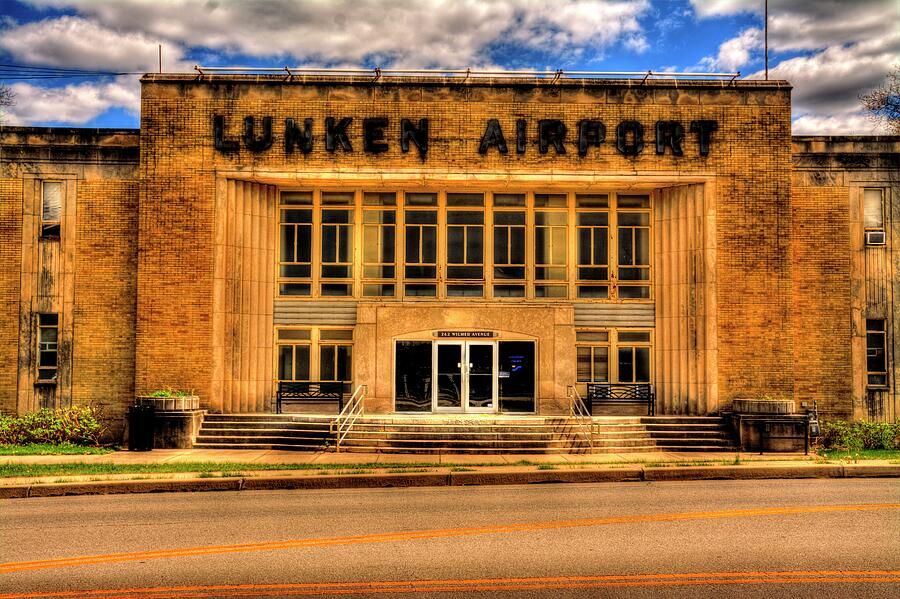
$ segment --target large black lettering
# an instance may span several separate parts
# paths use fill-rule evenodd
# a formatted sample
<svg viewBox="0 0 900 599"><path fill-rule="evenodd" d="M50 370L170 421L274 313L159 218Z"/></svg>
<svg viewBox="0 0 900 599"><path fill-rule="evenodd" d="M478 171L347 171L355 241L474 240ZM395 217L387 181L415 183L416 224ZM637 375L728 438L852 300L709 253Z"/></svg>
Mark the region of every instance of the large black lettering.
<svg viewBox="0 0 900 599"><path fill-rule="evenodd" d="M558 120L552 119L548 120L539 120L539 150L541 154L546 154L550 145L553 146L557 154L566 154L564 142L567 131L565 124Z"/></svg>
<svg viewBox="0 0 900 599"><path fill-rule="evenodd" d="M289 154L293 152L295 146L299 147L304 154L310 153L313 148L313 119L305 119L303 129L297 126L294 119L289 118L285 120L284 147L285 153Z"/></svg>
<svg viewBox="0 0 900 599"><path fill-rule="evenodd" d="M262 122L262 127L263 131L261 136L256 136L254 130L254 117L248 115L244 120L244 133L243 138L244 146L251 151L256 152L260 152L268 149L273 145L272 126L272 117L263 117Z"/></svg>
<svg viewBox="0 0 900 599"><path fill-rule="evenodd" d="M713 120L697 120L691 122L691 132L696 133L699 146L699 152L701 156L707 156L710 150L712 133L718 129L717 121Z"/></svg>
<svg viewBox="0 0 900 599"><path fill-rule="evenodd" d="M214 115L214 146L215 150L226 153L239 151L239 143L237 140L225 138L225 117L220 115Z"/></svg>
<svg viewBox="0 0 900 599"><path fill-rule="evenodd" d="M353 119L349 117L342 118L336 125L334 117L327 117L325 120L326 129L325 142L327 152L334 152L336 148L336 143L340 144L343 151L352 152L352 146L347 134L347 130Z"/></svg>
<svg viewBox="0 0 900 599"><path fill-rule="evenodd" d="M486 124L486 127L480 143L478 152L483 155L487 153L490 147L495 146L501 154L508 154L508 149L507 144L500 125L498 119L489 119Z"/></svg>
<svg viewBox="0 0 900 599"><path fill-rule="evenodd" d="M671 149L674 156L683 156L682 142L684 138L684 127L677 121L657 121L656 126L656 154L663 155L667 146Z"/></svg>
<svg viewBox="0 0 900 599"><path fill-rule="evenodd" d="M524 119L518 119L516 122L516 154L524 154L526 150L527 121Z"/></svg>
<svg viewBox="0 0 900 599"><path fill-rule="evenodd" d="M583 120L578 122L578 155L582 157L587 156L588 146L594 146L599 147L605 140L605 127L602 122L595 120Z"/></svg>
<svg viewBox="0 0 900 599"><path fill-rule="evenodd" d="M374 118L367 118L363 120L363 135L364 151L371 153L382 153L388 151L388 145L384 140L384 130L388 125L388 119L383 117L378 117Z"/></svg>
<svg viewBox="0 0 900 599"><path fill-rule="evenodd" d="M419 124L416 128L412 123L410 119L401 119L401 149L404 153L409 151L409 142L412 141L419 151L420 158L424 159L428 149L428 119L423 118L419 120Z"/></svg>
<svg viewBox="0 0 900 599"><path fill-rule="evenodd" d="M616 146L618 151L626 156L636 156L641 153L644 147L644 130L642 125L636 121L630 120L620 122L616 130Z"/></svg>

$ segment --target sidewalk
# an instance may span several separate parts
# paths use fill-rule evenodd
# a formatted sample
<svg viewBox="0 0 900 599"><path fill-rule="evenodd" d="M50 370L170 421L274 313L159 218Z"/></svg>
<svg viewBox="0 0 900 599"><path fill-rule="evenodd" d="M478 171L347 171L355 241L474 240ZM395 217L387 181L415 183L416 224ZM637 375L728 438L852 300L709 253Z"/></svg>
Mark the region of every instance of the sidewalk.
<svg viewBox="0 0 900 599"><path fill-rule="evenodd" d="M310 489L517 484L559 482L619 482L677 480L884 477L900 477L900 464L886 460L867 460L856 463L825 461L814 455L797 454L716 452L668 452L613 454L501 454L497 455L433 454L385 454L193 449L143 452L121 451L104 455L0 456L0 464L45 465L85 464L90 465L149 465L220 464L224 467L192 472L142 472L36 476L0 478L0 498L143 492L285 489ZM241 469L241 464L265 469Z"/></svg>

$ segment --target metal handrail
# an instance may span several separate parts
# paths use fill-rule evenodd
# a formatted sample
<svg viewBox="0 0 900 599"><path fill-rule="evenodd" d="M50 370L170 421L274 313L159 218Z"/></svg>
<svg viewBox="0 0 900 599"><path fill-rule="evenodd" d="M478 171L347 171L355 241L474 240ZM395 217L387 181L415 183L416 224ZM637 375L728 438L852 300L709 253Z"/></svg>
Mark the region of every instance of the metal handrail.
<svg viewBox="0 0 900 599"><path fill-rule="evenodd" d="M339 452L341 444L352 429L353 425L356 421L364 412L364 404L363 400L367 391L367 385L359 385L355 390L341 412L332 423L331 428L335 438L335 453Z"/></svg>
<svg viewBox="0 0 900 599"><path fill-rule="evenodd" d="M371 75L378 79L384 77L412 75L417 76L453 78L462 76L463 80L479 77L528 77L545 78L557 81L563 78L640 78L644 83L649 78L705 78L734 80L741 76L741 72L696 72L644 71L566 71L561 69L555 70L489 70L457 69L386 69L378 67L368 68L323 68L299 66L295 67L255 67L245 66L211 67L194 65L194 70L201 75L217 73L286 73L288 77L307 75Z"/></svg>
<svg viewBox="0 0 900 599"><path fill-rule="evenodd" d="M572 400L570 408L570 414L575 419L579 426L581 434L587 442L592 454L594 449L593 438L593 421L592 416L581 396L574 385L567 386L568 393L567 394Z"/></svg>

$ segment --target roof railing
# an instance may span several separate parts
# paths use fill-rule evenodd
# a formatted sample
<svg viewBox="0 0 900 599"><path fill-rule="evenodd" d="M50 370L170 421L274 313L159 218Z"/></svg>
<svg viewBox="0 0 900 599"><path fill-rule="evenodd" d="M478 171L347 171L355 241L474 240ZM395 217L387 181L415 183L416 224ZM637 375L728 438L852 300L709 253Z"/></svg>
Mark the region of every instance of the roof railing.
<svg viewBox="0 0 900 599"><path fill-rule="evenodd" d="M417 69L349 68L289 67L248 67L244 66L210 67L195 65L194 69L202 76L220 73L231 74L251 74L286 73L287 77L310 75L371 75L374 81L384 78L403 76L413 76L443 78L460 78L465 81L471 78L486 77L527 77L547 79L555 82L565 78L640 78L643 84L650 78L670 79L687 78L708 78L735 81L742 73L651 71L599 71L533 70L474 70L470 68L464 69Z"/></svg>

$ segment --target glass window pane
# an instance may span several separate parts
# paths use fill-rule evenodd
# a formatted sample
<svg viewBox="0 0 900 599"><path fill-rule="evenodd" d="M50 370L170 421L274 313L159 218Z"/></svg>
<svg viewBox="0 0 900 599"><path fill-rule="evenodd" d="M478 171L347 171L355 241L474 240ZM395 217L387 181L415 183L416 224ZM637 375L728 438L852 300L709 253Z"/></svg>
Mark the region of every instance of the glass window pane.
<svg viewBox="0 0 900 599"><path fill-rule="evenodd" d="M312 223L312 210L304 210L286 209L281 211L282 219L282 223Z"/></svg>
<svg viewBox="0 0 900 599"><path fill-rule="evenodd" d="M331 226L322 226L322 261L329 263L337 262L337 254L338 250L337 245L338 235L338 231L337 227Z"/></svg>
<svg viewBox="0 0 900 599"><path fill-rule="evenodd" d="M554 227L552 230L552 264L557 265L566 265L566 260L567 249L566 246L566 232L565 228L559 227Z"/></svg>
<svg viewBox="0 0 900 599"><path fill-rule="evenodd" d="M468 232L466 240L466 262L469 264L479 264L483 262L483 227L478 226L468 227Z"/></svg>
<svg viewBox="0 0 900 599"><path fill-rule="evenodd" d="M594 382L608 382L609 360L609 347L593 347L593 378Z"/></svg>
<svg viewBox="0 0 900 599"><path fill-rule="evenodd" d="M650 332L644 331L622 331L620 330L618 334L618 340L621 342L650 342Z"/></svg>
<svg viewBox="0 0 900 599"><path fill-rule="evenodd" d="M484 213L480 211L449 211L447 214L447 221L449 225L460 224L483 224L484 220Z"/></svg>
<svg viewBox="0 0 900 599"><path fill-rule="evenodd" d="M591 382L591 370L592 364L591 347L577 347L577 382Z"/></svg>
<svg viewBox="0 0 900 599"><path fill-rule="evenodd" d="M42 191L43 195L42 202L42 220L45 222L57 222L61 220L61 205L63 186L61 182L44 182Z"/></svg>
<svg viewBox="0 0 900 599"><path fill-rule="evenodd" d="M649 233L649 229L645 228L640 228L634 230L635 252L635 264L646 265L650 265L649 251L650 253Z"/></svg>
<svg viewBox="0 0 900 599"><path fill-rule="evenodd" d="M609 218L607 212L579 212L577 215L578 221L578 225L583 226L607 226Z"/></svg>
<svg viewBox="0 0 900 599"><path fill-rule="evenodd" d="M643 212L620 212L618 215L618 224L621 226L649 226L650 222L649 213Z"/></svg>
<svg viewBox="0 0 900 599"><path fill-rule="evenodd" d="M634 265L633 242L633 238L634 230L630 228L624 228L620 227L618 231L618 265Z"/></svg>
<svg viewBox="0 0 900 599"><path fill-rule="evenodd" d="M348 284L323 284L321 287L321 294L324 296L343 297L352 295L352 285Z"/></svg>
<svg viewBox="0 0 900 599"><path fill-rule="evenodd" d="M480 193L447 193L447 206L484 206L484 194Z"/></svg>
<svg viewBox="0 0 900 599"><path fill-rule="evenodd" d="M381 205L392 206L396 205L396 192L366 192L363 196L363 205Z"/></svg>
<svg viewBox="0 0 900 599"><path fill-rule="evenodd" d="M311 337L311 331L307 329L280 329L278 332L278 340L309 340Z"/></svg>
<svg viewBox="0 0 900 599"><path fill-rule="evenodd" d="M518 227L511 230L510 249L510 263L515 264L525 264L525 227Z"/></svg>
<svg viewBox="0 0 900 599"><path fill-rule="evenodd" d="M635 362L634 366L635 370L635 374L634 378L635 382L650 382L650 348L646 347L639 347L634 349L635 357Z"/></svg>
<svg viewBox="0 0 900 599"><path fill-rule="evenodd" d="M565 286L557 285L535 285L535 297L541 297L563 299L567 297L567 289Z"/></svg>
<svg viewBox="0 0 900 599"><path fill-rule="evenodd" d="M606 286L582 286L584 285L578 287L578 297L588 299L606 299L609 295L609 288Z"/></svg>
<svg viewBox="0 0 900 599"><path fill-rule="evenodd" d="M404 292L407 297L436 297L436 286L432 284L406 284L404 290Z"/></svg>
<svg viewBox="0 0 900 599"><path fill-rule="evenodd" d="M607 207L609 202L607 194L576 194L576 206L583 207Z"/></svg>
<svg viewBox="0 0 900 599"><path fill-rule="evenodd" d="M437 233L436 227L424 227L422 234L422 255L421 262L431 264L436 263Z"/></svg>
<svg viewBox="0 0 900 599"><path fill-rule="evenodd" d="M511 263L508 256L509 250L509 227L494 227L494 263L503 265Z"/></svg>
<svg viewBox="0 0 900 599"><path fill-rule="evenodd" d="M525 225L525 212L520 212L498 211L494 213L494 225Z"/></svg>
<svg viewBox="0 0 900 599"><path fill-rule="evenodd" d="M43 313L39 315L39 324L43 326L54 325L58 325L59 319L58 314L54 313Z"/></svg>
<svg viewBox="0 0 900 599"><path fill-rule="evenodd" d="M399 412L430 412L432 408L431 392L432 388L432 345L430 341L397 341L395 352L395 410Z"/></svg>
<svg viewBox="0 0 900 599"><path fill-rule="evenodd" d="M343 345L337 347L337 369L338 379L344 381L352 381L352 346Z"/></svg>
<svg viewBox="0 0 900 599"><path fill-rule="evenodd" d="M56 325L49 325L51 326L43 325L39 330L39 342L43 344L44 343L52 343L54 344L58 342L58 329Z"/></svg>
<svg viewBox="0 0 900 599"><path fill-rule="evenodd" d="M392 284L367 284L363 286L363 295L369 297L393 297L395 294L395 286Z"/></svg>
<svg viewBox="0 0 900 599"><path fill-rule="evenodd" d="M311 225L298 225L296 228L296 262L311 262L312 252L312 229Z"/></svg>
<svg viewBox="0 0 900 599"><path fill-rule="evenodd" d="M567 207L567 194L535 194L535 207Z"/></svg>
<svg viewBox="0 0 900 599"><path fill-rule="evenodd" d="M320 339L325 340L352 340L353 336L353 329L320 329Z"/></svg>
<svg viewBox="0 0 900 599"><path fill-rule="evenodd" d="M427 206L433 206L437 205L437 193L405 193L405 201L406 205Z"/></svg>
<svg viewBox="0 0 900 599"><path fill-rule="evenodd" d="M448 227L447 232L447 248L448 262L457 264L464 263L465 227Z"/></svg>
<svg viewBox="0 0 900 599"><path fill-rule="evenodd" d="M421 255L419 250L420 246L421 227L411 226L406 227L406 251L405 253L407 262L416 263L422 262Z"/></svg>
<svg viewBox="0 0 900 599"><path fill-rule="evenodd" d="M576 331L576 341L600 341L604 342L608 341L609 333L604 331Z"/></svg>
<svg viewBox="0 0 900 599"><path fill-rule="evenodd" d="M289 283L291 284L281 284L279 287L279 295L286 296L309 296L311 288L309 283L297 284Z"/></svg>
<svg viewBox="0 0 900 599"><path fill-rule="evenodd" d="M41 367L55 367L57 364L57 352L54 346L54 349L39 351L39 361L38 365Z"/></svg>
<svg viewBox="0 0 900 599"><path fill-rule="evenodd" d="M310 366L310 345L299 345L294 347L294 374L295 380L309 380Z"/></svg>
<svg viewBox="0 0 900 599"><path fill-rule="evenodd" d="M406 224L437 224L437 212L429 210L417 210L415 211L407 211L405 214Z"/></svg>
<svg viewBox="0 0 900 599"><path fill-rule="evenodd" d="M618 349L618 382L625 383L635 382L634 379L634 374L633 349L629 347L621 348Z"/></svg>
<svg viewBox="0 0 900 599"><path fill-rule="evenodd" d="M495 206L525 207L525 194L494 194L493 199Z"/></svg>
<svg viewBox="0 0 900 599"><path fill-rule="evenodd" d="M336 361L335 363L336 346L332 345L320 345L320 380L327 381L331 381L336 380Z"/></svg>
<svg viewBox="0 0 900 599"><path fill-rule="evenodd" d="M565 226L567 223L567 214L564 212L535 212L535 221L536 225L557 226Z"/></svg>
<svg viewBox="0 0 900 599"><path fill-rule="evenodd" d="M650 286L633 286L619 285L618 290L618 295L620 299L650 299Z"/></svg>
<svg viewBox="0 0 900 599"><path fill-rule="evenodd" d="M294 205L311 205L313 202L313 193L308 191L303 192L291 191L283 191L281 194L281 204Z"/></svg>
<svg viewBox="0 0 900 599"><path fill-rule="evenodd" d="M617 195L617 203L619 207L626 208L644 208L649 207L650 203L649 195Z"/></svg>
<svg viewBox="0 0 900 599"><path fill-rule="evenodd" d="M535 374L534 343L525 341L500 341L498 350L498 385L499 407L501 412L532 412L536 409L534 403L535 393Z"/></svg>
<svg viewBox="0 0 900 599"><path fill-rule="evenodd" d="M494 297L498 298L513 297L525 297L525 289L524 285L495 285L493 289Z"/></svg>
<svg viewBox="0 0 900 599"><path fill-rule="evenodd" d="M883 189L864 189L864 227L867 229L884 229L883 208Z"/></svg>
<svg viewBox="0 0 900 599"><path fill-rule="evenodd" d="M288 345L278 345L278 380L293 380L292 363L292 346Z"/></svg>
<svg viewBox="0 0 900 599"><path fill-rule="evenodd" d="M348 210L322 210L322 222L328 224L348 224L353 222L352 212Z"/></svg>
<svg viewBox="0 0 900 599"><path fill-rule="evenodd" d="M591 229L582 228L578 230L578 264L592 264L592 233Z"/></svg>
<svg viewBox="0 0 900 599"><path fill-rule="evenodd" d="M331 205L345 205L354 203L354 192L322 192L322 204Z"/></svg>

